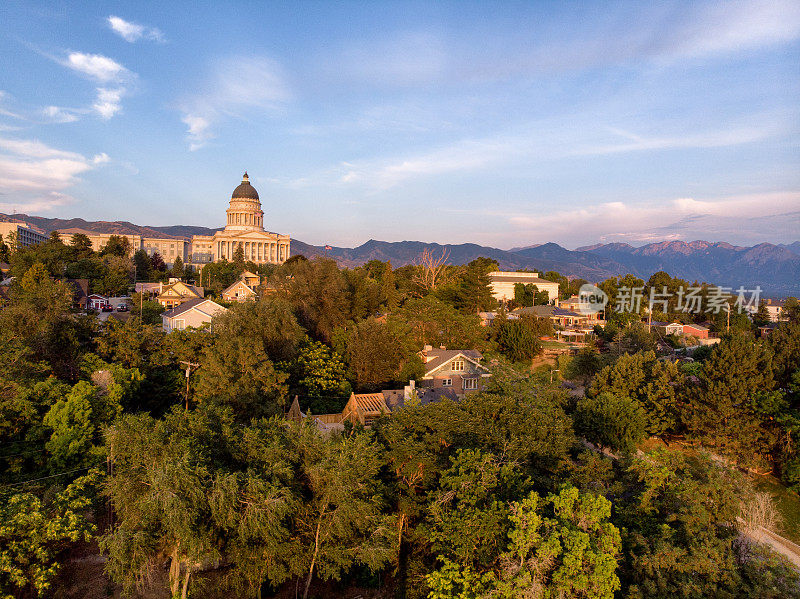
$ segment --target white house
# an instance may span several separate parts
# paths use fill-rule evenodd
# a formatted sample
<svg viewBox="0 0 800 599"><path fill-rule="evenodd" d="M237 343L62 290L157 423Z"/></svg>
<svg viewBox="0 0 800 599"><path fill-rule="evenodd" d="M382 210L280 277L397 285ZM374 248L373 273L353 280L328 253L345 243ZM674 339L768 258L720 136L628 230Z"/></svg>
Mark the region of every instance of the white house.
<svg viewBox="0 0 800 599"><path fill-rule="evenodd" d="M199 327L206 323L210 323L214 317L227 311L224 307L208 299L197 298L185 302L162 314L162 324L164 331L168 333L174 330L183 330L190 327Z"/></svg>
<svg viewBox="0 0 800 599"><path fill-rule="evenodd" d="M539 292L546 291L550 301L558 305L559 291L559 284L540 278L537 272L523 272L495 271L488 273L488 275L493 296L499 301L504 302L514 299L515 284L520 283L524 285L532 284L536 286Z"/></svg>

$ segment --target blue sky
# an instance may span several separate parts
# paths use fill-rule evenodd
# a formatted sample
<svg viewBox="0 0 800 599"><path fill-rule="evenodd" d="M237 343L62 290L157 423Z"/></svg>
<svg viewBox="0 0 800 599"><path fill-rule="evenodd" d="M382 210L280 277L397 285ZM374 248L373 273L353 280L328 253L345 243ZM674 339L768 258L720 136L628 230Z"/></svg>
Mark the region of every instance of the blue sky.
<svg viewBox="0 0 800 599"><path fill-rule="evenodd" d="M363 2L157 2L37 3L5 0L0 9L0 211L99 220L125 220L148 225L188 224L221 227L229 196L246 169L260 194L267 228L307 242L355 245L370 239L481 243L503 248L554 241L568 247L597 242L626 241L635 245L663 239L790 242L800 236L800 2L651 3L573 2Z"/></svg>

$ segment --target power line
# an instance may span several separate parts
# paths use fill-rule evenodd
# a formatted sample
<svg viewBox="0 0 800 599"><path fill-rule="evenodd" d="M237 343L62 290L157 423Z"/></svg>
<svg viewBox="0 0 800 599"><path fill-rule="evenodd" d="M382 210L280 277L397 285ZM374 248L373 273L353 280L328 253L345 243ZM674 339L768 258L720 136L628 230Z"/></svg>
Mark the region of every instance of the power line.
<svg viewBox="0 0 800 599"><path fill-rule="evenodd" d="M14 454L4 455L0 455L0 459L5 458L21 457L34 455L46 452L48 450L44 447L43 449L24 452Z"/></svg>
<svg viewBox="0 0 800 599"><path fill-rule="evenodd" d="M7 483L1 486L5 487L9 487L31 483L58 477L64 475L91 469L101 464L103 462L100 462L91 466L90 466L67 471L52 475L29 480L12 483Z"/></svg>

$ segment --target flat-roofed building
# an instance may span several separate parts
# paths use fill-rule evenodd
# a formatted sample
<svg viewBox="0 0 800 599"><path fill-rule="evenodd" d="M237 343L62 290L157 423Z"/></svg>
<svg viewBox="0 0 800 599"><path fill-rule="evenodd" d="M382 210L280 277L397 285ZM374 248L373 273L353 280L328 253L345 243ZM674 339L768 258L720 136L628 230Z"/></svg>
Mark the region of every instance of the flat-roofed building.
<svg viewBox="0 0 800 599"><path fill-rule="evenodd" d="M0 235L2 235L3 242L16 248L26 247L47 241L49 237L41 231L25 222L17 221L19 222L0 222Z"/></svg>
<svg viewBox="0 0 800 599"><path fill-rule="evenodd" d="M488 275L493 296L499 301L506 302L514 299L515 295L515 284L531 285L535 285L539 292L547 291L549 300L558 306L559 290L559 284L540 278L537 272L525 272L495 271L488 273Z"/></svg>

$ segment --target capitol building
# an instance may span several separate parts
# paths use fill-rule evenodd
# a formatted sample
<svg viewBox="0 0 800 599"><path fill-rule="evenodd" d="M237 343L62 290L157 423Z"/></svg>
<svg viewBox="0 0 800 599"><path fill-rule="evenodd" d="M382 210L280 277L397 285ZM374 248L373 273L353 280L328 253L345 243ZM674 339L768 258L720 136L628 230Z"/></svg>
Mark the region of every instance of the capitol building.
<svg viewBox="0 0 800 599"><path fill-rule="evenodd" d="M259 264L266 263L281 264L290 257L290 236L265 231L263 224L263 213L258 192L250 183L246 171L240 184L233 192L229 207L226 212L226 227L210 236L194 235L191 240L190 251L186 261L194 266L201 267L207 263L223 259L232 260L237 249L241 247L244 253L244 259Z"/></svg>
<svg viewBox="0 0 800 599"><path fill-rule="evenodd" d="M151 237L121 232L115 234L129 239L131 247L131 255L142 248L150 256L158 252L169 268L179 256L182 262L198 269L209 263L224 259L232 261L238 248L242 248L245 261L251 261L257 264L283 264L290 256L290 236L264 230L264 216L258 192L250 183L246 171L240 184L234 189L226 214L226 226L212 235L194 235L191 239L176 237ZM95 251L100 251L114 233L99 233L78 228L58 229L63 236L81 233L89 238Z"/></svg>

